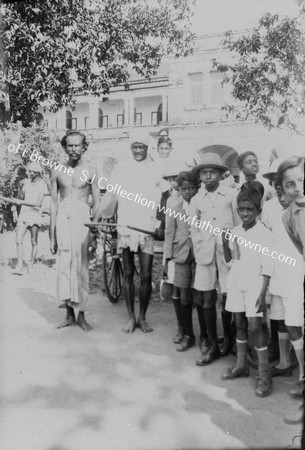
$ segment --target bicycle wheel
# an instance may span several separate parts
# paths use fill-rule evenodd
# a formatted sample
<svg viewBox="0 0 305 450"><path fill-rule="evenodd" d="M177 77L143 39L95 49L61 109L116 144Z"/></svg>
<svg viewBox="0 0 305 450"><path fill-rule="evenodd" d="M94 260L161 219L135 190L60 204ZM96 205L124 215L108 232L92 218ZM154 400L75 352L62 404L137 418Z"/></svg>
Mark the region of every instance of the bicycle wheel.
<svg viewBox="0 0 305 450"><path fill-rule="evenodd" d="M120 257L116 252L116 243L114 240L110 240L106 237L104 240L103 265L103 275L105 291L110 302L115 303L118 301L120 296L122 292L122 283L123 271L121 262Z"/></svg>

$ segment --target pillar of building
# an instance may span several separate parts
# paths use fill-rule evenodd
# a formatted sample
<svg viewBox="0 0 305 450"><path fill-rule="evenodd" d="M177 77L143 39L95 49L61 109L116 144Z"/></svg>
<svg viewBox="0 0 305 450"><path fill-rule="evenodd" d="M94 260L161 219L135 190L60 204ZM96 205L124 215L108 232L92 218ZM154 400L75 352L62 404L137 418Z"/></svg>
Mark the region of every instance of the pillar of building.
<svg viewBox="0 0 305 450"><path fill-rule="evenodd" d="M89 99L89 128L98 128L99 124L99 98L97 97L91 96Z"/></svg>
<svg viewBox="0 0 305 450"><path fill-rule="evenodd" d="M129 124L134 126L135 122L134 106L135 107L134 97L130 97L129 102Z"/></svg>
<svg viewBox="0 0 305 450"><path fill-rule="evenodd" d="M166 94L162 95L162 122L168 122L168 98Z"/></svg>
<svg viewBox="0 0 305 450"><path fill-rule="evenodd" d="M60 130L66 129L66 108L64 107L62 108L60 108L57 112L57 118L56 116L57 124L57 128Z"/></svg>

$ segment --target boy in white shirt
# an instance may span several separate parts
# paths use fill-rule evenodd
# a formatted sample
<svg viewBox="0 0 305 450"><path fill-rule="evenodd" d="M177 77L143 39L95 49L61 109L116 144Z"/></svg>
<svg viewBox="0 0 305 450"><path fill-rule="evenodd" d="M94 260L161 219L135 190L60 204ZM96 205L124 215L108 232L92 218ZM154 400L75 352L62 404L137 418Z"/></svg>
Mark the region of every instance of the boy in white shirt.
<svg viewBox="0 0 305 450"><path fill-rule="evenodd" d="M247 364L247 317L248 321L248 331L252 338L258 355L259 366L258 377L255 392L256 396L265 397L271 393L272 381L268 361L268 348L262 325L264 311L266 307L265 298L267 289L273 270L273 262L269 255L272 250L272 239L271 232L257 219L261 212L261 193L256 186L251 187L251 182L247 189L241 190L237 198L238 210L242 223L231 230L230 234L222 235L223 239L225 258L227 262L234 258L227 280L227 298L226 309L234 314L236 326L237 360L236 366L228 369L222 376L224 380L250 376Z"/></svg>

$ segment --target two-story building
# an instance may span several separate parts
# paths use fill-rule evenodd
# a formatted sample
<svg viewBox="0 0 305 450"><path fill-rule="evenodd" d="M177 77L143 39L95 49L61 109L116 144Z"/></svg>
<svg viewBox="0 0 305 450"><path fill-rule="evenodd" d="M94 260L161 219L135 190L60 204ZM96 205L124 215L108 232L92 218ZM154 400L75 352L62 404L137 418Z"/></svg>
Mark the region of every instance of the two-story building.
<svg viewBox="0 0 305 450"><path fill-rule="evenodd" d="M43 105L40 109L40 118L46 120L49 128L56 129L59 135L63 135L67 129L77 129L83 131L90 139L90 160L96 164L101 175L109 173L117 160L129 158L129 133L135 134L138 129L150 135L150 150L155 148L158 134L168 134L173 142L174 154L177 159L192 164L198 151L214 151L220 154L224 163L228 165L234 175L238 174L236 160L239 153L249 150L255 151L259 158L262 172L268 168L270 153L273 148L277 149L280 159L295 154L305 154L304 137L289 130L268 130L251 119L229 114L221 108L225 105L235 103L230 94L230 86L226 85L222 86L222 74L213 68L213 58L226 63L232 60L232 54L222 45L223 33L199 37L196 41L193 55L183 58L167 57L162 63L156 75L149 80L140 78L134 73L127 84L111 89L108 101L102 101L102 97L78 95L75 106L64 108L53 114Z"/></svg>

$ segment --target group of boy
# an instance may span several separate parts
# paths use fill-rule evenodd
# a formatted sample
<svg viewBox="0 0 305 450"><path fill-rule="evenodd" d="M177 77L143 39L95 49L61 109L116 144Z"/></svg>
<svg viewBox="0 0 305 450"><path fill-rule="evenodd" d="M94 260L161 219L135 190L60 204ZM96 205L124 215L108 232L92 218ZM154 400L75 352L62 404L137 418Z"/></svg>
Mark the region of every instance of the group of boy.
<svg viewBox="0 0 305 450"><path fill-rule="evenodd" d="M200 330L201 357L196 365L207 365L222 355L226 356L232 348L234 332L236 334L236 350L237 358L235 366L228 368L221 378L225 381L249 376L248 353L248 338L253 342L258 358L258 372L254 394L260 397L267 397L272 391L272 376L291 376L290 342L294 349L299 369L299 380L289 394L295 397L302 397L304 372L303 335L303 295L305 234L304 229L305 203L303 194L304 162L301 157L292 157L282 163L273 177L277 197L270 199L275 191L269 184L264 186L255 178L259 169L257 157L253 152L245 152L239 156L238 163L247 180L234 191L221 183L222 176L227 170L218 155L206 152L191 172L179 174L177 181L181 196L174 209L187 215L189 220L181 220L181 215L170 215L166 220L164 273L166 277L169 260L175 260L175 273L172 296L178 324L178 332L173 341L179 344L177 351L184 351L193 346L195 342L192 324L192 300L196 305ZM264 329L267 308L266 299L268 287L271 295L270 318L277 322L278 330L280 360L277 366L270 368L267 341ZM221 351L218 345L216 315L217 291L221 294L224 344ZM279 260L274 261L270 256L274 248L278 255L283 254L294 258L295 263L292 267ZM249 241L269 250L267 255L239 243ZM285 418L289 424L301 419L301 411L296 419ZM203 183L198 192L198 178Z"/></svg>
<svg viewBox="0 0 305 450"><path fill-rule="evenodd" d="M239 155L238 164L245 177L245 183L231 188L223 181L223 174L229 171L217 153L204 153L192 171L180 173L176 180L178 192L171 203L175 215L169 214L165 218L164 275L167 275L169 260L175 263L172 298L178 323L178 331L174 339L178 351L182 352L195 345L192 317L193 302L196 306L200 330L200 345L201 355L196 364L203 367L218 358L230 354L236 333L237 363L221 376L225 380L248 376L247 353L248 335L252 340L258 356L258 374L255 391L256 396L265 397L272 391L272 374L269 367L268 349L263 325L266 314L266 295L270 279L271 305L271 317L278 321L280 356L280 363L273 370L273 376L288 375L291 371L288 353L291 339L300 369L299 382L295 394L301 393L303 378L303 294L300 289L304 275L303 265L297 280L297 289L293 290L292 281L288 280L284 290L279 289L276 280L282 263L274 264L271 258L228 239L231 234L260 244L270 250L281 240L277 235L279 230L275 223L261 223L262 205L266 205L275 192L268 184L263 185L257 181L258 165L257 157L252 151ZM83 225L91 220L88 201L92 195L92 216L94 223L101 218L111 217L117 206L118 212L118 250L122 252L124 293L128 314L128 322L123 331L130 334L138 327L145 333L153 331L145 319L150 299L156 211L107 192L101 202L96 169L87 165L88 179L82 182L80 174L84 166L83 155L88 145L85 136L77 131L70 131L62 138L62 145L68 157L66 167L74 169L72 177L63 172L53 171L51 179L50 245L52 254L58 253L57 298L66 310L66 318L59 327L77 324L86 331L92 328L84 318L89 290L88 263L88 247L95 248L96 235ZM278 194L278 217L282 216L280 206L286 208L282 223L300 254L305 255L304 217L305 207L303 194L304 164L302 158L294 157L278 168L275 186ZM147 157L148 144L145 138L131 141L132 158L128 167L117 164L111 182L119 181L128 192L140 192L156 204L167 188L162 183L162 175ZM134 295L135 254L139 254L140 276L139 315L136 319ZM220 293L224 343L220 350L218 343L216 303ZM27 205L36 207L42 202L40 198Z"/></svg>

